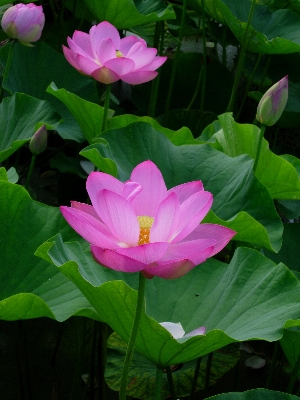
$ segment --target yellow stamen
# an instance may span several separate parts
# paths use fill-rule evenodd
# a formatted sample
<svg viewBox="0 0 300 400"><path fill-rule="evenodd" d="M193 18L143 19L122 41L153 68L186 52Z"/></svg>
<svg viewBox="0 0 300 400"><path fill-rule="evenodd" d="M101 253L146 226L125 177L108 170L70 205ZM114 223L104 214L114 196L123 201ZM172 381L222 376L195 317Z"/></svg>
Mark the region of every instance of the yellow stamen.
<svg viewBox="0 0 300 400"><path fill-rule="evenodd" d="M123 57L123 55L121 51L117 50L116 51L116 57L118 58Z"/></svg>
<svg viewBox="0 0 300 400"><path fill-rule="evenodd" d="M154 218L153 217L145 216L138 216L137 218L139 223L140 229L140 231L138 245L141 245L146 244L150 242L150 231L152 226L154 222Z"/></svg>

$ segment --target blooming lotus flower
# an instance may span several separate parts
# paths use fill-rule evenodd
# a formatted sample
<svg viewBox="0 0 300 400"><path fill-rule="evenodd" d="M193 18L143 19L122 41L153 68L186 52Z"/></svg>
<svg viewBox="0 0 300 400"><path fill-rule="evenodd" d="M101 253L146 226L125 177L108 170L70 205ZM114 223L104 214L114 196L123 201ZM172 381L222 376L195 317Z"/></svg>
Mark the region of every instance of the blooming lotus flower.
<svg viewBox="0 0 300 400"><path fill-rule="evenodd" d="M258 121L267 126L271 126L275 124L279 120L286 105L288 97L288 76L286 76L268 89L261 99L258 105L256 117Z"/></svg>
<svg viewBox="0 0 300 400"><path fill-rule="evenodd" d="M72 38L68 37L67 41L70 48L63 46L63 52L68 62L76 69L83 74L91 76L98 81L107 84L115 82L121 79L125 82L133 85L140 84L154 79L157 75L156 69L158 68L166 61L167 57L156 56L157 52L156 48L147 48L146 42L142 39L134 36L130 36L120 39L118 31L115 27L108 22L104 21L95 26L90 29L89 34L79 31L75 31Z"/></svg>
<svg viewBox="0 0 300 400"><path fill-rule="evenodd" d="M184 275L196 266L223 249L233 236L235 232L225 227L212 224L199 224L211 207L213 200L212 194L204 190L202 183L198 181L186 183L167 190L165 183L160 171L152 161L145 161L135 167L131 174L130 180L124 183L109 175L101 172L92 172L88 177L86 186L92 205L83 204L73 201L70 207L61 206L61 212L72 228L91 244L91 251L95 260L99 263L114 270L126 272L135 272L142 271L146 277L157 276L168 279L177 278Z"/></svg>
<svg viewBox="0 0 300 400"><path fill-rule="evenodd" d="M178 323L167 322L163 322L159 324L170 332L174 339L177 339L180 343L184 342L191 337L201 335L205 335L206 331L206 330L205 326L200 327L186 334L180 322Z"/></svg>
<svg viewBox="0 0 300 400"><path fill-rule="evenodd" d="M42 6L37 6L33 3L25 4L20 3L7 9L3 15L1 22L2 29L9 37L13 39L17 39L23 44L28 45L28 43L36 41L40 39L43 28L44 27L45 19Z"/></svg>

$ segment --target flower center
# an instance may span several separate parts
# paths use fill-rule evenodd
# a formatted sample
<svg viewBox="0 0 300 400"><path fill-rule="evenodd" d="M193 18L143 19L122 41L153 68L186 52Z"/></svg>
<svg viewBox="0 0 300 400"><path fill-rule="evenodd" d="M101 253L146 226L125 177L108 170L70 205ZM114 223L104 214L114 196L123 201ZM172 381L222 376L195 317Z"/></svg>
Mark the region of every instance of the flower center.
<svg viewBox="0 0 300 400"><path fill-rule="evenodd" d="M150 242L150 231L152 226L154 222L154 218L153 217L145 216L138 216L137 218L139 223L140 229L140 231L138 245L141 245L146 244Z"/></svg>
<svg viewBox="0 0 300 400"><path fill-rule="evenodd" d="M116 57L118 58L123 57L123 55L121 51L117 50L116 51Z"/></svg>

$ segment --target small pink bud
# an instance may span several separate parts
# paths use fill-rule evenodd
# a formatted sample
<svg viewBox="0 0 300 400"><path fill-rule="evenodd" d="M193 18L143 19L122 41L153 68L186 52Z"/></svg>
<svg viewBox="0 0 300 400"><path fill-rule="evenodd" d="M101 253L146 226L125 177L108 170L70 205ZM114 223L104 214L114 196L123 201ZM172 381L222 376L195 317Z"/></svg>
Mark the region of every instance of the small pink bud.
<svg viewBox="0 0 300 400"><path fill-rule="evenodd" d="M258 121L267 126L271 126L275 124L279 120L286 105L288 97L288 76L286 76L279 81L270 88L266 92L261 99L258 105L256 117Z"/></svg>
<svg viewBox="0 0 300 400"><path fill-rule="evenodd" d="M37 6L33 3L25 4L20 3L7 9L3 15L1 22L2 29L10 38L19 40L23 44L28 46L30 42L34 42L40 39L41 35L44 25L45 21L45 17L43 11L42 6Z"/></svg>
<svg viewBox="0 0 300 400"><path fill-rule="evenodd" d="M29 146L30 151L35 155L39 155L40 154L46 149L47 145L47 132L46 125L42 125L34 134L30 141Z"/></svg>

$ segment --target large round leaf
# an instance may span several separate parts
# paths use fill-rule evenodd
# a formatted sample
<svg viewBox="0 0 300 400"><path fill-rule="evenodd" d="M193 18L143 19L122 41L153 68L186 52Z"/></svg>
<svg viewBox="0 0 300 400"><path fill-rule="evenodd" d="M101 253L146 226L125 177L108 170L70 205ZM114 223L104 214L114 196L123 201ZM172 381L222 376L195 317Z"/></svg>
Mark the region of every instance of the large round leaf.
<svg viewBox="0 0 300 400"><path fill-rule="evenodd" d="M91 145L80 153L91 160L99 169L109 173L118 173L118 177L123 181L128 180L132 170L138 163L148 159L152 160L162 172L166 183L169 188L185 182L202 179L205 189L213 193L214 199L212 210L215 215L209 214L206 221L223 224L239 232L234 239L254 243L272 250L278 251L281 245L282 225L268 191L255 177L252 171L253 161L247 154L232 158L214 149L210 146L200 144L175 146L159 131L153 128L150 124L143 122L138 122L123 128L108 131L101 136L102 143Z"/></svg>
<svg viewBox="0 0 300 400"><path fill-rule="evenodd" d="M265 389L255 389L240 393L226 393L210 397L210 399L219 400L296 400L300 397L289 394Z"/></svg>
<svg viewBox="0 0 300 400"><path fill-rule="evenodd" d="M32 137L36 129L45 124L50 129L57 129L60 121L59 115L55 113L54 109L49 103L21 93L17 93L12 96L7 98L4 98L0 105L0 124L1 128L0 143L0 162L5 160Z"/></svg>
<svg viewBox="0 0 300 400"><path fill-rule="evenodd" d="M278 10L273 13L266 6L256 5L247 38L247 49L252 52L267 54L286 54L300 51L300 41L299 37L300 27L300 16L288 9ZM247 23L251 2L248 0L205 0L205 10L210 16L218 21L223 25L228 25L231 30L240 42L242 42ZM201 11L201 0L189 0L189 4L194 8Z"/></svg>
<svg viewBox="0 0 300 400"><path fill-rule="evenodd" d="M46 92L48 86L53 81L59 86L71 91L90 101L98 102L95 82L91 79L79 73L68 63L63 55L55 51L49 46L42 42L37 42L33 48L29 48L16 43L13 44L12 53L12 59L8 75L3 82L3 87L11 93L22 92L40 99L47 100L53 104L55 109L62 117L63 121L57 129L62 138L74 140L82 143L85 139L79 127L74 118L62 103ZM7 50L0 52L0 62L4 64L6 63Z"/></svg>
<svg viewBox="0 0 300 400"><path fill-rule="evenodd" d="M59 231L63 234L67 241L78 237L72 229L68 226L57 208L46 206L32 200L23 187L4 181L0 181L0 272L0 319L10 320L34 318L45 316L62 321L75 314L89 316L93 318L99 318L93 308L74 285L52 265L35 256L34 253L39 245Z"/></svg>
<svg viewBox="0 0 300 400"><path fill-rule="evenodd" d="M267 187L272 198L279 199L300 199L300 182L296 168L285 159L276 155L269 150L269 146L267 141L263 140L258 166L256 172L256 177ZM224 152L231 157L236 157L247 153L251 158L255 159L260 133L260 129L254 125L246 124L237 124L230 113L219 116L219 119L222 129L215 133L214 137L218 142Z"/></svg>
<svg viewBox="0 0 300 400"><path fill-rule="evenodd" d="M171 5L166 6L164 2L160 0L103 0L100 2L97 0L84 0L89 10L98 21L108 21L113 24L116 28L121 29L128 28L147 23L170 19L175 19L176 17Z"/></svg>
<svg viewBox="0 0 300 400"><path fill-rule="evenodd" d="M232 342L254 339L262 339L270 341L278 340L282 335L286 321L299 319L300 283L284 264L276 265L256 251L240 247L236 252L230 264L224 264L216 260L211 259L195 268L182 278L171 280L155 278L146 282L146 309L142 313L136 344L136 350L156 365L165 366L186 362L200 356L207 354ZM102 319L108 323L125 341L129 340L137 298L137 291L128 286L123 280L115 280L103 283L103 268L93 263L91 255L84 253L76 243L63 243L59 236L38 248L38 255L50 261L60 269L68 278L72 280L97 311ZM196 336L180 343L165 329L158 322L181 322L185 332L189 332L200 326L205 326L207 330L206 335ZM298 324L295 320L291 324ZM120 275L121 279L125 274Z"/></svg>

